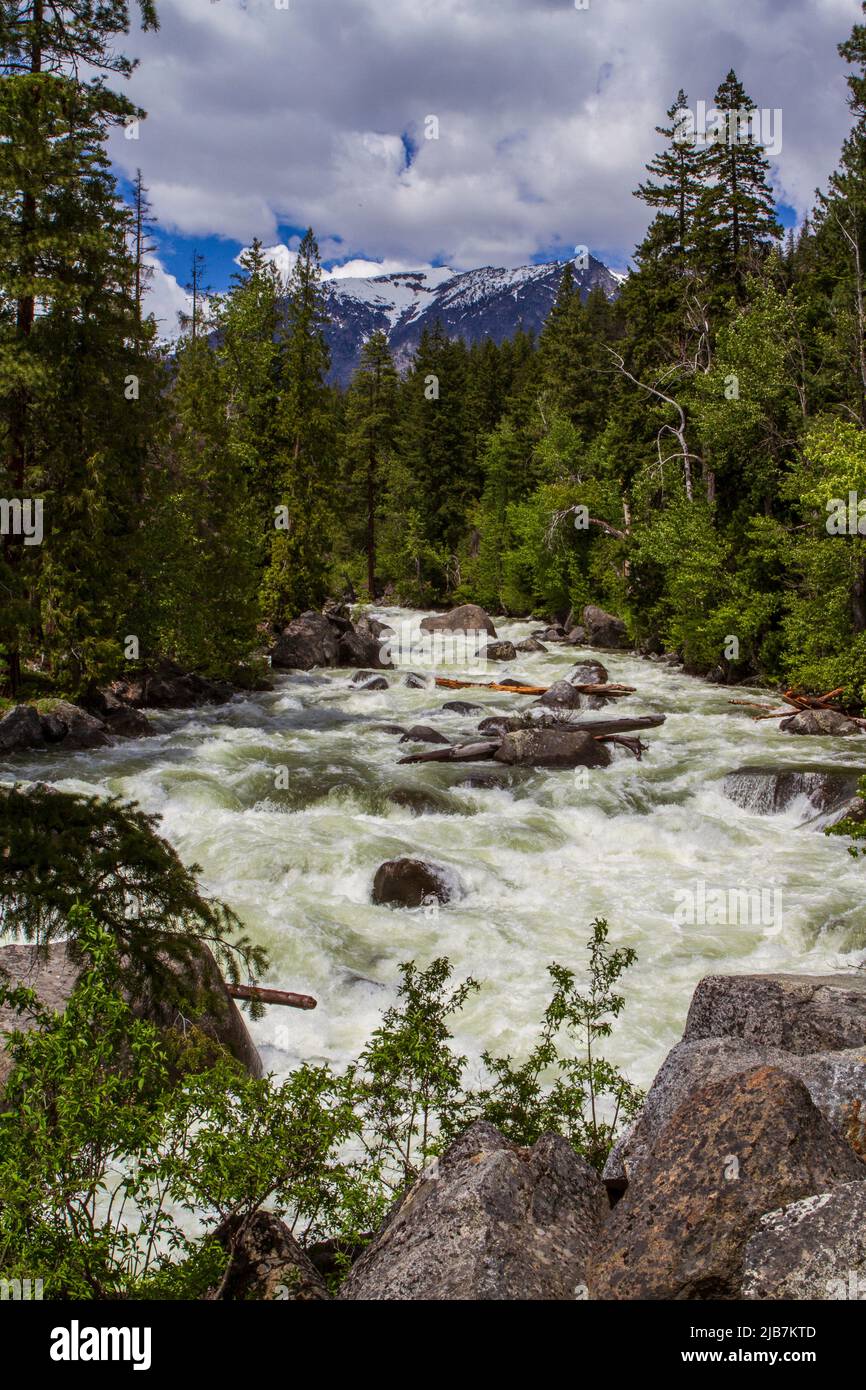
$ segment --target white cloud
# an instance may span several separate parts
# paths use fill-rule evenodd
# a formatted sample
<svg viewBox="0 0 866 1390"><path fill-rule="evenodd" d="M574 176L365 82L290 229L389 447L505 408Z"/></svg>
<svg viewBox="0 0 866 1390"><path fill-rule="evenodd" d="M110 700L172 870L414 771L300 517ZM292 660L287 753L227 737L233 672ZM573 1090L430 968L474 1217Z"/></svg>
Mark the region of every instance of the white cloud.
<svg viewBox="0 0 866 1390"><path fill-rule="evenodd" d="M728 68L734 66L757 105L783 109L784 143L775 176L779 193L803 214L836 162L849 123L843 65L835 49L861 15L859 0L730 0L723 6L697 7L694 0L593 0L589 10L576 10L569 0L290 0L289 9L277 10L272 0L160 0L162 30L131 39L141 63L130 84L130 94L150 112L136 143L115 137L111 152L125 171L141 164L160 221L182 234L275 242L278 226L314 226L328 258L342 256L412 267L443 259L459 265L519 264L553 244L628 254L646 226L647 210L631 195L659 142L654 130L680 87L709 103ZM425 139L425 118L438 117L439 139ZM416 145L411 164L405 157L403 134Z"/></svg>
<svg viewBox="0 0 866 1390"><path fill-rule="evenodd" d="M153 255L148 255L143 258L153 272L147 282L147 291L144 303L144 312L152 315L156 318L160 339L172 340L178 336L178 313L189 313L191 306L191 299L172 274L166 270L157 257Z"/></svg>

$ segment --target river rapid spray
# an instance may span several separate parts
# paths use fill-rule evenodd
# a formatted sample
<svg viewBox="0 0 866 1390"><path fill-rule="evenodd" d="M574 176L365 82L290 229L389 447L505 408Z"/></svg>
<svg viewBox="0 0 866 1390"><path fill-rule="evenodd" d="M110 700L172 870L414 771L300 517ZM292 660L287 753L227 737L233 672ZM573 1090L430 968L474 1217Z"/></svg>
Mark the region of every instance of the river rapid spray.
<svg viewBox="0 0 866 1390"><path fill-rule="evenodd" d="M615 706L617 715L663 712L668 720L643 736L650 749L640 764L619 748L609 769L567 771L502 769L496 764L397 766L408 747L374 725L430 723L452 739L473 734L482 715L440 712L446 699L471 699L489 713L513 713L530 701L494 692L407 688L404 669L388 673L388 691L354 691L349 670L279 674L274 691L195 711L150 712L159 737L88 752L20 756L0 766L0 777L49 781L61 790L121 795L162 816L162 831L186 861L201 864L204 889L228 902L272 955L271 985L315 994L320 1006L309 1014L274 1008L250 1028L268 1068L281 1076L302 1060L343 1063L356 1054L394 996L400 961L448 955L459 979L471 974L484 985L456 1022L457 1043L475 1062L483 1049L526 1055L548 996L547 963L554 960L584 972L589 923L596 914L608 918L613 944L634 946L640 958L621 984L628 1003L604 1051L638 1084L647 1085L667 1050L680 1036L693 987L705 973L846 971L866 959L866 867L847 853L846 840L822 835L804 795L778 815L761 815L733 803L721 790L725 774L743 765L866 767L866 738L795 738L729 704L731 693L634 656L554 646L469 676L482 681L520 674L541 685L563 677L582 656L602 657L612 679L638 688ZM436 909L392 910L369 901L378 864L402 854L427 858L452 870L463 888L459 900ZM684 921L683 901L712 902L736 889L753 890L782 909L769 915L698 911ZM520 641L535 624L497 622L499 639ZM423 615L389 608L376 614L394 625Z"/></svg>

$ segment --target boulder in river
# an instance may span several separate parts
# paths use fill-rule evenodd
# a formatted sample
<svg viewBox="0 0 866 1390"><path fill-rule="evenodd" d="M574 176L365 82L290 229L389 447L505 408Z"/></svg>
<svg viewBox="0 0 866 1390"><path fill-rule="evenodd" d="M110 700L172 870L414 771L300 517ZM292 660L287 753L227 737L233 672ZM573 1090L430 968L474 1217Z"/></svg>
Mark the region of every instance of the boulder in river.
<svg viewBox="0 0 866 1390"><path fill-rule="evenodd" d="M599 660L587 659L579 662L568 672L567 679L572 685L592 685L607 684L609 680L608 669Z"/></svg>
<svg viewBox="0 0 866 1390"><path fill-rule="evenodd" d="M725 795L742 808L758 814L774 814L782 812L800 796L804 796L816 812L823 812L843 806L853 795L865 769L803 767L799 768L783 767L744 766L726 775L723 784Z"/></svg>
<svg viewBox="0 0 866 1390"><path fill-rule="evenodd" d="M330 667L338 664L341 638L339 632L322 613L307 612L289 623L277 639L271 653L271 664L278 669L310 670L316 667ZM352 656L351 664L374 665L366 656L358 657Z"/></svg>
<svg viewBox="0 0 866 1390"><path fill-rule="evenodd" d="M844 822L849 822L856 826L861 825L866 819L866 797L855 795L840 807L837 814L827 828L837 827Z"/></svg>
<svg viewBox="0 0 866 1390"><path fill-rule="evenodd" d="M540 706L570 709L581 708L582 696L568 680L559 680L550 686L540 698L539 702Z"/></svg>
<svg viewBox="0 0 866 1390"><path fill-rule="evenodd" d="M401 737L400 742L423 742L437 744L447 744L451 741L438 731L429 726L414 725Z"/></svg>
<svg viewBox="0 0 866 1390"><path fill-rule="evenodd" d="M587 640L587 634L586 629L582 626L571 627L566 636L566 641L568 645L579 646L586 644Z"/></svg>
<svg viewBox="0 0 866 1390"><path fill-rule="evenodd" d="M683 1042L714 1037L737 1038L756 1046L776 1048L796 1054L862 1048L866 1043L866 971L835 975L775 974L761 975L708 975L696 987L688 1013Z"/></svg>
<svg viewBox="0 0 866 1390"><path fill-rule="evenodd" d="M589 767L607 767L611 761L610 751L589 733L555 729L538 729L522 728L505 733L496 756L497 760L509 765L558 768Z"/></svg>
<svg viewBox="0 0 866 1390"><path fill-rule="evenodd" d="M194 673L186 672L171 660L162 660L152 668L146 667L110 684L109 692L125 704L137 708L187 708L205 705L220 705L230 701L234 693L233 687L227 682L209 680Z"/></svg>
<svg viewBox="0 0 866 1390"><path fill-rule="evenodd" d="M0 755L37 748L44 745L44 734L39 715L33 705L16 705L4 716L0 719Z"/></svg>
<svg viewBox="0 0 866 1390"><path fill-rule="evenodd" d="M833 1190L805 1198L765 1214L744 1252L742 1298L753 1300L866 1300L866 1182L856 1181L837 1185Z"/></svg>
<svg viewBox="0 0 866 1390"><path fill-rule="evenodd" d="M495 639L497 635L493 622L483 608L473 604L465 604L452 609L447 613L429 616L421 620L420 626L422 630L432 632L439 631L484 632Z"/></svg>
<svg viewBox="0 0 866 1390"><path fill-rule="evenodd" d="M109 734L121 737L148 737L155 736L156 730L143 712L120 699L109 690L97 690L88 696L83 702L88 711L103 721Z"/></svg>
<svg viewBox="0 0 866 1390"><path fill-rule="evenodd" d="M453 701L447 701L441 706L444 711L467 715L476 712L483 711L483 706L468 701L458 700Z"/></svg>
<svg viewBox="0 0 866 1390"><path fill-rule="evenodd" d="M407 688L414 689L426 689L430 687L432 683L429 677L413 672L409 672L405 677L403 683Z"/></svg>
<svg viewBox="0 0 866 1390"><path fill-rule="evenodd" d="M560 624L554 624L546 628L537 630L532 633L532 637L544 642L556 644L565 643L567 636L566 630Z"/></svg>
<svg viewBox="0 0 866 1390"><path fill-rule="evenodd" d="M231 1217L213 1232L222 1248L233 1255L221 1297L230 1301L324 1301L330 1298L324 1280L305 1252L297 1243L286 1225L271 1212L259 1210L249 1215Z"/></svg>
<svg viewBox="0 0 866 1390"><path fill-rule="evenodd" d="M509 641L496 641L485 645L482 650L482 655L490 660L499 661L511 661L516 659L516 650L513 644Z"/></svg>
<svg viewBox="0 0 866 1390"><path fill-rule="evenodd" d="M522 653L545 652L547 649L541 641L534 637L530 637L520 642L515 645L515 650Z"/></svg>
<svg viewBox="0 0 866 1390"><path fill-rule="evenodd" d="M375 671L362 670L355 673L350 684L357 689L371 691L380 691L389 689L387 678L377 675Z"/></svg>
<svg viewBox="0 0 866 1390"><path fill-rule="evenodd" d="M657 1135L637 1173L605 1225L588 1280L591 1298L625 1300L737 1299L741 1293L745 1247L758 1228L762 1215L775 1208L827 1190L839 1183L866 1178L866 1167L848 1144L833 1131L802 1083L773 1067L763 1066L694 1090Z"/></svg>
<svg viewBox="0 0 866 1390"><path fill-rule="evenodd" d="M619 618L594 605L587 605L583 611L583 626L586 632L588 645L614 649L623 649L630 645L625 623Z"/></svg>
<svg viewBox="0 0 866 1390"><path fill-rule="evenodd" d="M435 900L441 903L448 903L454 895L457 886L453 874L441 867L414 858L402 858L384 862L377 870L373 882L372 899L375 904L414 908Z"/></svg>
<svg viewBox="0 0 866 1390"><path fill-rule="evenodd" d="M338 1297L349 1300L573 1301L585 1280L587 1263L606 1216L607 1200L597 1174L559 1135L546 1134L531 1148L519 1148L486 1122L475 1122L426 1170L390 1212L370 1249L356 1262Z"/></svg>
<svg viewBox="0 0 866 1390"><path fill-rule="evenodd" d="M50 713L43 717L46 740L50 742L62 742L65 749L91 749L107 746L110 741L104 722L78 706L62 700L53 701Z"/></svg>
<svg viewBox="0 0 866 1390"><path fill-rule="evenodd" d="M345 666L360 665L373 668L377 670L391 669L391 661L386 659L387 653L383 641L367 633L353 630L340 634L338 649L338 663Z"/></svg>
<svg viewBox="0 0 866 1390"><path fill-rule="evenodd" d="M862 728L843 714L832 710L807 709L798 712L781 720L779 727L783 732L798 735L846 736L865 733Z"/></svg>

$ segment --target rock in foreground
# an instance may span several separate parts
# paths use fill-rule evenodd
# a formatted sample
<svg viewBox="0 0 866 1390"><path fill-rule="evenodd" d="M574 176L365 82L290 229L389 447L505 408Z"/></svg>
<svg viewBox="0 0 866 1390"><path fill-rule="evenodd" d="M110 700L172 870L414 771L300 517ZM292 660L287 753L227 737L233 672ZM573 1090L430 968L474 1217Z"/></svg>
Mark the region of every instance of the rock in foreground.
<svg viewBox="0 0 866 1390"><path fill-rule="evenodd" d="M235 1301L275 1300L280 1301L327 1301L330 1297L321 1275L282 1221L267 1211L258 1211L244 1219L235 1216L215 1231L216 1238L226 1251L232 1251L231 1265L222 1293L223 1299Z"/></svg>
<svg viewBox="0 0 866 1390"><path fill-rule="evenodd" d="M827 976L774 974L762 975L707 976L697 985L689 1011L683 1041L688 1042L701 1038L722 1037L738 1038L755 1046L775 1048L799 1054L855 1048L866 1045L866 972Z"/></svg>
<svg viewBox="0 0 866 1390"><path fill-rule="evenodd" d="M747 1246L744 1259L743 1298L760 1300L866 1300L866 1182L854 1182L840 1185L832 1191L804 1199L767 1214L762 1218L759 1229Z"/></svg>
<svg viewBox="0 0 866 1390"><path fill-rule="evenodd" d="M595 1171L559 1136L545 1135L530 1149L516 1147L486 1122L473 1124L418 1180L390 1214L371 1248L358 1260L338 1297L353 1300L574 1300L585 1281L587 1262L608 1208L604 1189Z"/></svg>
<svg viewBox="0 0 866 1390"><path fill-rule="evenodd" d="M802 1083L771 1067L761 1067L695 1090L658 1135L638 1173L610 1217L589 1274L590 1296L595 1299L735 1299L741 1296L744 1250L766 1212L845 1182L866 1179L866 1167L848 1145L836 1135L816 1107Z"/></svg>
<svg viewBox="0 0 866 1390"><path fill-rule="evenodd" d="M847 736L865 732L860 726L837 711L810 709L801 711L781 720L779 727L782 731L797 735L818 735Z"/></svg>

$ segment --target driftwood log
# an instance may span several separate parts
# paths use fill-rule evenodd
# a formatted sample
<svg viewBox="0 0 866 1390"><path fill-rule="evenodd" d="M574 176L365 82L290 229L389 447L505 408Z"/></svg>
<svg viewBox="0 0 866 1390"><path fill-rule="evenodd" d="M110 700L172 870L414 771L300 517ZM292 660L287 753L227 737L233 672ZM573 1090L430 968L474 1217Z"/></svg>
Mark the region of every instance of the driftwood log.
<svg viewBox="0 0 866 1390"><path fill-rule="evenodd" d="M243 1000L250 1000L308 1010L317 1008L317 1000L311 996L269 988L254 986L232 984L227 982L226 987L227 991L231 997Z"/></svg>
<svg viewBox="0 0 866 1390"><path fill-rule="evenodd" d="M524 686L491 682L476 682L436 676L435 681L437 686L449 689L487 689L503 693L534 695L539 696L545 694L550 687L544 686ZM617 683L604 684L574 684L573 689L579 693L589 695L600 695L615 698L635 693L636 688Z"/></svg>

